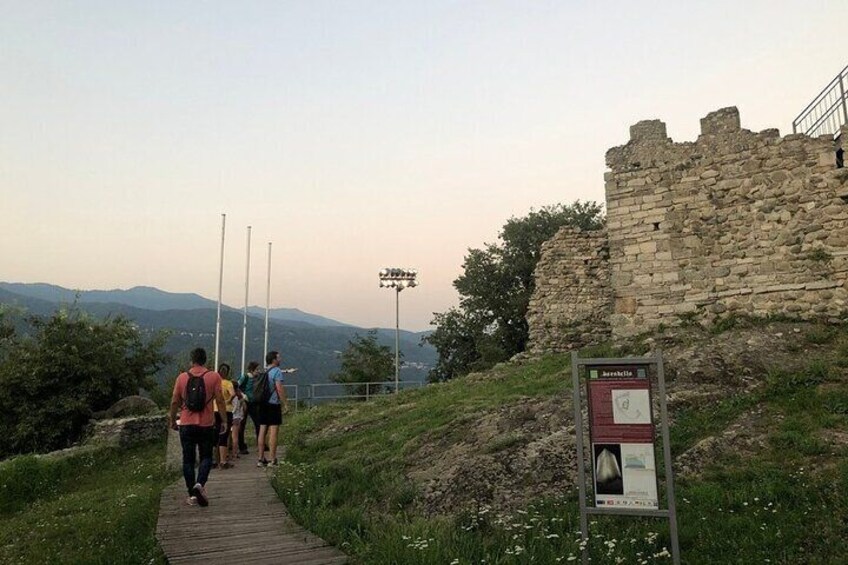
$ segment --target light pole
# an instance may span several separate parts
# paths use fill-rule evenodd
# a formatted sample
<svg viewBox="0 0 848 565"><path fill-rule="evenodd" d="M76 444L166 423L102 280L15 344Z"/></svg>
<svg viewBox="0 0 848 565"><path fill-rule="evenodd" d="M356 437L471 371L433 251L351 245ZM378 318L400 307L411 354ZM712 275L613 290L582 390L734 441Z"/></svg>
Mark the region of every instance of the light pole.
<svg viewBox="0 0 848 565"><path fill-rule="evenodd" d="M416 278L418 273L415 269L385 268L379 272L380 288L394 288L396 292L396 322L395 367L395 393L399 392L399 294L405 288L412 288L418 285Z"/></svg>

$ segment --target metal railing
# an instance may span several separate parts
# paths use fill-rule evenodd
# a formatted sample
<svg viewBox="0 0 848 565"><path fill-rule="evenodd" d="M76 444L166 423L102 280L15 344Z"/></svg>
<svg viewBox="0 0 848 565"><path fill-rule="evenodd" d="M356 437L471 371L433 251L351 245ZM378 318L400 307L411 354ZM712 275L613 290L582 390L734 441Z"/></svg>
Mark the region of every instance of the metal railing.
<svg viewBox="0 0 848 565"><path fill-rule="evenodd" d="M347 399L361 399L366 401L377 396L389 394L394 394L394 381L375 381L360 383L321 383L308 385L309 389L309 398L304 400L311 404L327 401ZM426 383L418 381L399 381L398 384L401 390L424 386Z"/></svg>
<svg viewBox="0 0 848 565"><path fill-rule="evenodd" d="M283 385L283 387L286 391L287 399L287 403L291 403L293 400L294 408L295 413L297 410L300 398L299 397L299 389L298 385ZM294 389L294 395L292 398L290 391Z"/></svg>
<svg viewBox="0 0 848 565"><path fill-rule="evenodd" d="M815 137L827 134L837 137L842 126L848 124L848 98L845 91L848 87L848 66L846 66L813 100L792 122L793 133L802 133Z"/></svg>

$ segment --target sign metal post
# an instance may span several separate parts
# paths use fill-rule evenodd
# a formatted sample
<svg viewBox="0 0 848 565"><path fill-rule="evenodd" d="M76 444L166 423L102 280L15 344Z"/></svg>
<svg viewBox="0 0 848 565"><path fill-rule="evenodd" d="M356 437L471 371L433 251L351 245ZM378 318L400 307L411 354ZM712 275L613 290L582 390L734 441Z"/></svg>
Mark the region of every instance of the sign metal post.
<svg viewBox="0 0 848 565"><path fill-rule="evenodd" d="M634 358L580 358L577 352L572 352L573 399L576 439L582 558L584 563L588 563L588 515L618 515L668 518L673 564L680 565L680 556L663 363L661 353L657 352L654 357ZM662 440L667 499L667 509L660 509L654 446L655 431L649 371L650 366L656 367L660 410L660 429ZM581 366L588 369L587 394L589 434L589 453L592 466L594 505L588 506L586 500L588 491L586 478L581 393Z"/></svg>

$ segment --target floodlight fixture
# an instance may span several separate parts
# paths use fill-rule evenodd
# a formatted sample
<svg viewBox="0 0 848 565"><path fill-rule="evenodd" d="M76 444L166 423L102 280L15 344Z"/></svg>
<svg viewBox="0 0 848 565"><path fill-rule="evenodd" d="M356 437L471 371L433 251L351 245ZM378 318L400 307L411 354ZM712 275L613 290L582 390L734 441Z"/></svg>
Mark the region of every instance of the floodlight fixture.
<svg viewBox="0 0 848 565"><path fill-rule="evenodd" d="M395 289L396 293L396 331L395 364L395 392L399 392L399 295L402 290L406 288L413 288L418 286L417 277L418 273L416 269L411 269L391 267L387 267L379 270L379 284L380 288L388 288Z"/></svg>

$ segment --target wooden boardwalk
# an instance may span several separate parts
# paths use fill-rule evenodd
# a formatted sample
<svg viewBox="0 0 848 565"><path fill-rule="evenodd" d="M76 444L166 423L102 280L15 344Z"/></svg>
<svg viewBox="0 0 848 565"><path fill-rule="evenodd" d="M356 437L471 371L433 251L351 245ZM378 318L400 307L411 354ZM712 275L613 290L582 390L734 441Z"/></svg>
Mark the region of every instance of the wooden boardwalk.
<svg viewBox="0 0 848 565"><path fill-rule="evenodd" d="M271 486L269 479L270 471L256 467L252 458L239 460L234 468L223 470L213 469L206 487L210 505L204 508L186 505L187 492L182 478L164 490L161 497L156 536L171 565L214 562L241 564L289 564L310 565L347 563L347 556L295 523Z"/></svg>

